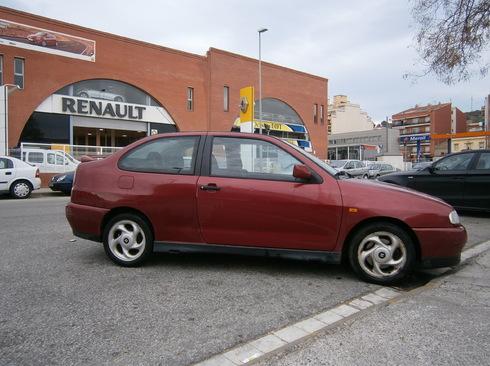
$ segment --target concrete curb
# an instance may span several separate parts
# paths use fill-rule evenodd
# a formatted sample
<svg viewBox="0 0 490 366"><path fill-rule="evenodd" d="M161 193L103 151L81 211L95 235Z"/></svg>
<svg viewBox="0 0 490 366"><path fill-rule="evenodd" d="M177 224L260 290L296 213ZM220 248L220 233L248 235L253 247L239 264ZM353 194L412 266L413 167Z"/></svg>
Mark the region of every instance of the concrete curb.
<svg viewBox="0 0 490 366"><path fill-rule="evenodd" d="M426 284L404 293L393 288L383 287L375 291L350 300L335 307L285 327L271 332L257 339L232 348L201 362L194 364L194 366L227 366L250 365L302 342L322 331L337 326L342 325L345 321L365 313L377 307L387 305L402 298L412 296L435 286L442 278L437 277ZM490 240L471 247L463 252L461 258L461 262L456 268L450 268L438 274L444 275L452 272L474 258L490 249Z"/></svg>

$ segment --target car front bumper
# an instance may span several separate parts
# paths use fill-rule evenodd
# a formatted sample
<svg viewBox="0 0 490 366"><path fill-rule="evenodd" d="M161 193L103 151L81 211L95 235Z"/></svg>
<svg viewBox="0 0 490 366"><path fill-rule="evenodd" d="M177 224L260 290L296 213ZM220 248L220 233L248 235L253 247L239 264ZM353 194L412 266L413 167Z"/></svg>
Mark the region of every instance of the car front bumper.
<svg viewBox="0 0 490 366"><path fill-rule="evenodd" d="M106 209L89 206L80 205L69 202L65 209L66 216L74 235L82 238L100 242L102 239L102 223L105 216L110 210Z"/></svg>
<svg viewBox="0 0 490 366"><path fill-rule="evenodd" d="M430 268L445 267L457 265L460 261L461 252L467 241L467 233L464 226L461 225L449 228L415 228L414 231L420 243L420 266L424 268Z"/></svg>

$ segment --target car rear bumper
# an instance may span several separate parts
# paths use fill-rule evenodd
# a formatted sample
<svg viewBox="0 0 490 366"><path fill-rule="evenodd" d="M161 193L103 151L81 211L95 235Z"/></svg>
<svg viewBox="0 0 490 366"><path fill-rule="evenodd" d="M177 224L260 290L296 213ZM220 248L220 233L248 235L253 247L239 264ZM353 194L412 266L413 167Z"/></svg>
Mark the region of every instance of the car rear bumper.
<svg viewBox="0 0 490 366"><path fill-rule="evenodd" d="M451 228L423 228L413 229L419 241L421 250L420 257L420 263L423 268L431 268L453 266L459 263L462 249L466 243L467 239L467 234L465 229L462 225Z"/></svg>
<svg viewBox="0 0 490 366"><path fill-rule="evenodd" d="M37 190L40 189L41 185L41 179L39 178L34 178L33 180L32 178L33 190Z"/></svg>
<svg viewBox="0 0 490 366"><path fill-rule="evenodd" d="M70 202L66 207L65 211L67 219L72 229L74 235L82 238L100 242L102 239L102 222L105 216L110 210L105 209L75 204Z"/></svg>

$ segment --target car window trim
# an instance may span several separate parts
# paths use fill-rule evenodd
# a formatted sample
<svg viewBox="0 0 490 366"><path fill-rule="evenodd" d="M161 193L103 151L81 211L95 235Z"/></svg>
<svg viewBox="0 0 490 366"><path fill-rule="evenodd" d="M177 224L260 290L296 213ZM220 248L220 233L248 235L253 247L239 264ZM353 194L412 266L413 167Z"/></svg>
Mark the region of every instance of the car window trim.
<svg viewBox="0 0 490 366"><path fill-rule="evenodd" d="M479 152L475 151L469 151L471 152L467 152L460 154L456 153L454 154L448 155L442 159L439 160L435 162L432 166L435 168L434 171L437 174L445 173L452 174L461 174L461 172L466 172L471 171L476 164L475 158L479 155ZM452 170L439 170L436 168L439 163L447 158L450 158L451 156L460 155L464 155L467 154L471 154L473 155L466 169Z"/></svg>
<svg viewBox="0 0 490 366"><path fill-rule="evenodd" d="M323 179L303 161L283 148L279 145L272 142L250 137L221 136L219 135L206 135L206 141L203 153L203 159L201 172L201 176L217 178L240 179L255 180L268 181L281 182L303 184L323 184ZM276 179L257 177L223 176L225 175L211 175L211 157L214 138L228 138L247 139L267 142L270 143L293 157L308 168L312 174L312 179L309 181L298 180L291 175L291 179Z"/></svg>

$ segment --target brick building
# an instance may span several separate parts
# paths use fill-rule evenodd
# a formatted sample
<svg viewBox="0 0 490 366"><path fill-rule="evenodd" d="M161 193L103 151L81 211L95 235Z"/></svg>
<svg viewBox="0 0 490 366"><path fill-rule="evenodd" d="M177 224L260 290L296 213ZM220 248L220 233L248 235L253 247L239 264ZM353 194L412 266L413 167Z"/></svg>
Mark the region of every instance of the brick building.
<svg viewBox="0 0 490 366"><path fill-rule="evenodd" d="M240 89L247 86L258 86L258 65L255 59L212 48L203 56L180 51L58 21L0 6L0 83L20 85L23 89L10 93L8 100L8 147L13 148L23 141L78 145L123 146L134 140L150 134L171 131L217 130L230 132L239 113ZM262 65L262 95L266 105L277 106L276 111L282 111L299 124L304 125L314 153L321 158L327 158L327 127L324 116L327 112L327 79L265 62Z"/></svg>
<svg viewBox="0 0 490 366"><path fill-rule="evenodd" d="M404 157L405 161L431 160L435 157L439 157L448 153L451 149L449 139L432 138L436 135L455 133L464 131L466 127L466 119L464 113L457 108L451 106L451 103L444 103L435 105L417 106L396 114L392 115L392 127L400 129L400 139L399 137L400 150Z"/></svg>

